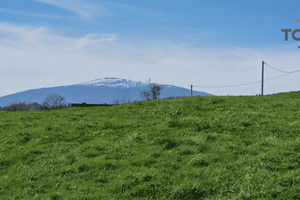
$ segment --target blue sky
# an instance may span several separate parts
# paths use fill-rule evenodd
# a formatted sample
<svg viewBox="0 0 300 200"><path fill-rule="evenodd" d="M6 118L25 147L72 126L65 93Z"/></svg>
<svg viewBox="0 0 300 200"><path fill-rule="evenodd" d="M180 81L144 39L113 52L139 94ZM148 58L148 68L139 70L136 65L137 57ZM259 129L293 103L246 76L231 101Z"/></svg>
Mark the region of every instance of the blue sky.
<svg viewBox="0 0 300 200"><path fill-rule="evenodd" d="M300 50L295 40L284 41L284 34L280 29L287 28L295 29L300 27L300 23L294 21L300 18L300 1L296 0L209 0L163 0L109 0L105 1L95 0L11 0L0 2L0 84L7 87L1 87L0 96L28 89L71 84L109 76L125 78L136 80L146 80L150 78L153 82L174 84L188 88L190 84L197 85L227 85L251 82L260 80L260 66L262 60L282 70L291 71L300 69ZM299 72L285 77L267 82L266 87L267 93L295 90L300 89ZM259 94L259 84L255 84L243 87L227 88L196 88L200 90L220 95ZM266 79L282 74L270 69L266 69Z"/></svg>

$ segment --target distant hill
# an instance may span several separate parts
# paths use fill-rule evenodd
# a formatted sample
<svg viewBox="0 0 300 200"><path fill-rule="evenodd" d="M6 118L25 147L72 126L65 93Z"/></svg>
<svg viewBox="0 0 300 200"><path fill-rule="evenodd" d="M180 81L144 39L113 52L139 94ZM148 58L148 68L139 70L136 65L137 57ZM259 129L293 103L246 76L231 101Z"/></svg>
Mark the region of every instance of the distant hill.
<svg viewBox="0 0 300 200"><path fill-rule="evenodd" d="M78 84L64 86L45 88L38 89L34 89L9 95L0 97L0 106L6 106L13 103L23 102L30 103L35 102L42 103L49 94L56 93L65 97L68 103L80 103L84 102L89 103L112 103L117 100L121 101L125 99L132 101L137 101L142 100L140 96L140 92L148 89L149 83L137 81L137 82L131 80L116 78L103 78L87 82ZM163 89L161 93L161 98L165 98L183 96L190 96L190 90L172 85L162 85ZM212 96L212 94L197 91L193 91L193 96Z"/></svg>

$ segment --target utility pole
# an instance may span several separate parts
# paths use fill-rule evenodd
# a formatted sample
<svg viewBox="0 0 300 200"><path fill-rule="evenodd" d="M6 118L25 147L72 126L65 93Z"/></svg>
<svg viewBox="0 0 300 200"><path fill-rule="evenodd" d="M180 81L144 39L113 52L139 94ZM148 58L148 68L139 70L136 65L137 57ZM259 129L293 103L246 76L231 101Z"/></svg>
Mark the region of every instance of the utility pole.
<svg viewBox="0 0 300 200"><path fill-rule="evenodd" d="M193 95L193 85L191 85L191 98Z"/></svg>
<svg viewBox="0 0 300 200"><path fill-rule="evenodd" d="M265 62L263 60L262 63L262 76L261 89L261 96L265 95L264 94L264 66Z"/></svg>

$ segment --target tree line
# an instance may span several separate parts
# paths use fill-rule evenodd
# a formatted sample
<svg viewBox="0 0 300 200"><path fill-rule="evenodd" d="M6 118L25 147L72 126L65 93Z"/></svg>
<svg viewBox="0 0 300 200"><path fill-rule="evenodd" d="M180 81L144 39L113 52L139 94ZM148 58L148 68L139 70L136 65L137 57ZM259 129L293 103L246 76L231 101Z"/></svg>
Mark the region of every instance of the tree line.
<svg viewBox="0 0 300 200"><path fill-rule="evenodd" d="M64 97L60 95L56 94L49 94L51 95L47 96L42 104L37 103L37 102L32 103L28 103L24 102L14 103L8 106L2 107L0 107L0 111L44 111L53 109L64 108L70 107L70 104L67 104ZM154 83L150 83L148 89L143 91L140 91L140 96L144 101L154 99L158 99L160 96L162 88L163 89L161 85ZM125 92L122 93L122 98L120 99L115 99L113 104L117 105L126 103L130 103L130 94L125 91Z"/></svg>
<svg viewBox="0 0 300 200"><path fill-rule="evenodd" d="M14 103L8 106L2 107L0 107L0 111L44 111L54 109L71 107L65 102L65 97L62 96L57 94L49 94L51 95L47 96L42 104L37 103L37 102L32 103L28 103L24 102Z"/></svg>

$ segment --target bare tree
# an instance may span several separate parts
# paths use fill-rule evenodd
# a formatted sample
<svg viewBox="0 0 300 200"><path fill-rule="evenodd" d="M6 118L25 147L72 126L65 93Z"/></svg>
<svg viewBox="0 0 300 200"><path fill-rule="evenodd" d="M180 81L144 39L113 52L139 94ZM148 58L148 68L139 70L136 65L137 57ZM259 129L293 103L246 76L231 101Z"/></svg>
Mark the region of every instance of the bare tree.
<svg viewBox="0 0 300 200"><path fill-rule="evenodd" d="M130 97L130 91L126 89L127 90L122 90L121 94L121 98L119 95L118 97L113 99L113 104L116 105L124 104L129 103L131 102Z"/></svg>
<svg viewBox="0 0 300 200"><path fill-rule="evenodd" d="M130 103L130 91L128 90L123 90L122 93L122 102L121 100L122 104L129 103Z"/></svg>
<svg viewBox="0 0 300 200"><path fill-rule="evenodd" d="M151 99L151 95L150 92L146 91L142 91L141 90L140 95L143 100L150 100Z"/></svg>
<svg viewBox="0 0 300 200"><path fill-rule="evenodd" d="M121 103L120 99L118 98L114 98L113 100L113 104L116 105L120 105Z"/></svg>
<svg viewBox="0 0 300 200"><path fill-rule="evenodd" d="M65 103L65 99L64 97L57 94L50 94L45 100L43 104L44 108L49 110L51 109L62 108L67 106L66 101Z"/></svg>

